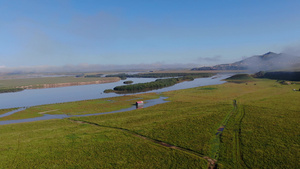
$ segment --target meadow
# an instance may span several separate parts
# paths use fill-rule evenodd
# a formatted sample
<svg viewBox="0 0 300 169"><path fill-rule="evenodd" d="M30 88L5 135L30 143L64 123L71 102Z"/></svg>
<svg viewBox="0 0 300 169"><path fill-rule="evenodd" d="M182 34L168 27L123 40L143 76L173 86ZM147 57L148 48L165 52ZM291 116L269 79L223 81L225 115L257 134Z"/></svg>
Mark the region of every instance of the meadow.
<svg viewBox="0 0 300 169"><path fill-rule="evenodd" d="M195 168L201 168L201 165L206 165L206 161L196 156L186 154L179 151L173 150L153 144L150 142L136 137L118 130L103 128L85 124L78 124L65 119L63 120L54 120L35 122L28 124L20 124L5 126L1 126L1 135L6 137L1 137L0 164L1 168L146 168L166 168L170 167L177 168L185 168L192 166ZM179 161L174 164L173 161Z"/></svg>
<svg viewBox="0 0 300 169"><path fill-rule="evenodd" d="M109 112L117 110L124 109L131 107L136 101L141 100L146 100L159 98L159 95L152 93L149 93L141 95L127 95L127 96L107 98L91 100L87 100L72 102L43 105L30 107L24 110L8 116L0 118L0 121L7 120L14 120L30 118L39 117L46 113L47 114L59 114L78 115L98 113ZM1 111L7 112L4 110Z"/></svg>
<svg viewBox="0 0 300 169"><path fill-rule="evenodd" d="M0 109L0 115L3 114L4 114L11 111L15 110L15 108L10 108L12 109Z"/></svg>
<svg viewBox="0 0 300 169"><path fill-rule="evenodd" d="M64 76L62 77L47 77L31 78L11 79L0 79L0 93L2 89L3 90L15 90L19 88L25 87L30 88L41 88L43 84L51 84L68 83L87 82L104 81L102 82L107 81L112 82L119 81L119 78L93 77L88 78L80 77L68 76Z"/></svg>
<svg viewBox="0 0 300 169"><path fill-rule="evenodd" d="M146 108L120 113L86 117L74 117L69 119L44 121L6 125L1 126L0 164L2 168L61 168L173 168L209 168L209 162L213 160L216 167L221 168L299 168L300 136L299 128L300 110L300 92L291 89L300 88L300 84L283 85L273 80L249 78L244 77L225 84L193 88L162 93L170 102ZM76 102L47 105L33 107L10 117L4 117L0 120L26 118L40 115L39 112L52 111L48 114L83 114L93 112L104 112L129 107L137 100L143 100L158 98L160 94L151 93ZM225 126L224 131L219 131L221 126ZM157 142L164 142L165 146Z"/></svg>

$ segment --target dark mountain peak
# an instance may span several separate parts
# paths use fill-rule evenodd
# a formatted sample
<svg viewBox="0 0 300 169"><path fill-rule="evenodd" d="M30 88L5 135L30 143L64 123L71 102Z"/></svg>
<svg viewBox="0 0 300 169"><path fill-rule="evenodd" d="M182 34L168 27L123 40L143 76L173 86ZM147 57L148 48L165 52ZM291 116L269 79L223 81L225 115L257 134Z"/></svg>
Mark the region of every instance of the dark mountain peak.
<svg viewBox="0 0 300 169"><path fill-rule="evenodd" d="M294 67L295 64L300 63L300 57L292 56L287 54L281 53L268 52L262 55L257 55L244 59L240 61L229 64L223 64L217 65L210 67L195 68L192 70L242 70L259 71L274 70L285 69L289 68Z"/></svg>
<svg viewBox="0 0 300 169"><path fill-rule="evenodd" d="M264 59L268 59L269 58L278 56L279 54L272 52L268 52L262 55L259 55L260 58Z"/></svg>
<svg viewBox="0 0 300 169"><path fill-rule="evenodd" d="M275 53L270 51L268 52L262 55L272 55L277 53Z"/></svg>

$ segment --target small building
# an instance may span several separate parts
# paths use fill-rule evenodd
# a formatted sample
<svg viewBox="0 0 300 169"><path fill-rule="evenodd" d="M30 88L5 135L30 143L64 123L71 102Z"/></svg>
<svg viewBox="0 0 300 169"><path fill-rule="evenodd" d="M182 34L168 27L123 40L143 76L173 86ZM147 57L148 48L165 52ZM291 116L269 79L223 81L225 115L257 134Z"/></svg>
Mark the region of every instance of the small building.
<svg viewBox="0 0 300 169"><path fill-rule="evenodd" d="M144 104L144 102L142 101L137 101L136 104L136 108L143 108Z"/></svg>

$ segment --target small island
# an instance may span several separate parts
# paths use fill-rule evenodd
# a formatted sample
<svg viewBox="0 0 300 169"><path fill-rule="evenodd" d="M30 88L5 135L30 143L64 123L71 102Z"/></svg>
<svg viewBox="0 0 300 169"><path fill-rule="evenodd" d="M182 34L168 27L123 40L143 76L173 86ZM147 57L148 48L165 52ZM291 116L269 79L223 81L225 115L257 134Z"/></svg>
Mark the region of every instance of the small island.
<svg viewBox="0 0 300 169"><path fill-rule="evenodd" d="M122 83L127 84L132 84L134 82L130 80L129 81L125 81Z"/></svg>
<svg viewBox="0 0 300 169"><path fill-rule="evenodd" d="M127 85L117 86L113 89L108 89L103 92L105 93L109 93L113 92L118 93L133 93L144 92L159 89L166 87L172 86L178 83L185 81L192 81L196 78L210 77L214 75L216 75L212 73L147 73L143 74L136 74L132 75L124 74L109 75L105 77L114 77L125 78L129 77L146 78L161 78L163 77L165 79L158 79L154 81L145 83L129 84L134 82L128 81L122 82ZM171 78L166 78L166 77L170 77Z"/></svg>
<svg viewBox="0 0 300 169"><path fill-rule="evenodd" d="M127 85L117 86L112 90L113 89L108 89L103 92L105 93L109 93L113 92L118 93L135 93L148 91L162 88L172 86L178 83L185 81L191 81L195 79L191 77L182 77L180 78L174 78L162 79L158 79L154 81L145 83L140 83Z"/></svg>

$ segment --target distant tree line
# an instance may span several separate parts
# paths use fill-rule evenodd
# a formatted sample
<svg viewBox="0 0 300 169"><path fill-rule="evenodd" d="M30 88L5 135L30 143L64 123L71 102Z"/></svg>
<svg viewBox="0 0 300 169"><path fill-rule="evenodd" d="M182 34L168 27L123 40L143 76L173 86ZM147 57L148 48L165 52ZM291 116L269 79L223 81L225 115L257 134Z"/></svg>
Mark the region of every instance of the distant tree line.
<svg viewBox="0 0 300 169"><path fill-rule="evenodd" d="M24 90L23 88L0 88L0 93L7 93L12 92L16 92Z"/></svg>
<svg viewBox="0 0 300 169"><path fill-rule="evenodd" d="M74 77L80 78L78 77L84 77L84 76L83 72L82 74L79 74Z"/></svg>
<svg viewBox="0 0 300 169"><path fill-rule="evenodd" d="M255 74L254 73L254 77L259 78L266 78L280 80L285 80L296 81L300 81L300 72L287 72L283 71L273 72L265 72L261 71L259 72Z"/></svg>
<svg viewBox="0 0 300 169"><path fill-rule="evenodd" d="M88 78L93 78L102 77L103 74L93 74L91 75L86 75L83 77Z"/></svg>
<svg viewBox="0 0 300 169"><path fill-rule="evenodd" d="M118 77L122 80L128 79L127 78L128 75L124 73L121 73L121 74L107 75L105 76L108 77Z"/></svg>
<svg viewBox="0 0 300 169"><path fill-rule="evenodd" d="M86 75L83 73L81 74L79 74L74 77L79 77L77 78L81 77L88 78L94 78L101 77L104 75L102 74L94 74Z"/></svg>
<svg viewBox="0 0 300 169"><path fill-rule="evenodd" d="M227 80L247 80L252 78L252 76L248 74L238 74L234 75L226 79Z"/></svg>
<svg viewBox="0 0 300 169"><path fill-rule="evenodd" d="M122 79L131 78L154 78L171 77L185 77L187 76L195 78L208 77L210 77L216 74L210 73L152 73L134 74L129 74L121 73L123 74L107 75L105 76L108 77L118 77Z"/></svg>

